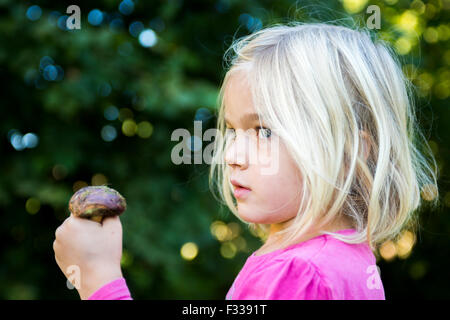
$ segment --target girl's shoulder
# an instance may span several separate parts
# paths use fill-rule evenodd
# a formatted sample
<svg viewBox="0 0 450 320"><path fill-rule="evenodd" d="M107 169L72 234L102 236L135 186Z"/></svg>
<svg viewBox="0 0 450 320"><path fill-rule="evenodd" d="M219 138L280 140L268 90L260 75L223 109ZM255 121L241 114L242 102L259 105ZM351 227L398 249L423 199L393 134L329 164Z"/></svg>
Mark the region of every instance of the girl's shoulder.
<svg viewBox="0 0 450 320"><path fill-rule="evenodd" d="M292 260L298 263L307 263L312 265L319 272L330 274L334 272L350 272L356 268L366 269L366 266L376 264L376 258L367 243L351 244L335 238L331 235L325 234L296 245L287 248L274 257L274 261L285 262ZM339 234L348 235L357 231L353 229L346 229L335 232Z"/></svg>
<svg viewBox="0 0 450 320"><path fill-rule="evenodd" d="M365 277L368 271L376 265L376 259L367 243L355 244L349 244L335 238L331 235L326 234L311 239L302 243L292 245L284 249L274 251L266 254L258 255L252 254L247 260L246 265L261 274L279 274L283 273L297 276L300 274L323 278L332 281L335 279L342 279L346 277L355 278ZM353 232L353 229L347 229L337 232L340 234L349 234Z"/></svg>
<svg viewBox="0 0 450 320"><path fill-rule="evenodd" d="M350 246L340 240L336 239L330 235L324 234L325 235L320 235L303 242L291 245L285 248L266 253L259 254L256 250L249 258L249 260L261 262L263 261L268 262L283 261L301 257L305 261L313 260L315 257L325 253L328 251L336 251L337 247L341 255L345 251L352 251L356 249L366 249L365 245L360 246L356 245ZM357 231L354 229L346 229L335 232L342 235L349 235Z"/></svg>
<svg viewBox="0 0 450 320"><path fill-rule="evenodd" d="M332 294L331 287L318 271L316 266L307 258L312 247L318 248L322 247L325 242L325 237L320 237L301 245L295 245L282 250L278 250L257 256L253 255L249 257L239 275L235 284L237 292L233 297L237 299L267 299L271 300L286 299L332 299ZM311 247L312 242L318 243Z"/></svg>
<svg viewBox="0 0 450 320"><path fill-rule="evenodd" d="M367 298L383 299L384 293L380 277L377 270L375 257L367 244L348 244L330 235L321 235L308 241L266 254L258 256L252 255L247 261L246 280L254 283L258 282L284 289L288 291L297 290L303 292L308 287L314 287L321 291L321 296L348 299L360 297ZM372 282L377 284L376 288L381 290L370 290Z"/></svg>

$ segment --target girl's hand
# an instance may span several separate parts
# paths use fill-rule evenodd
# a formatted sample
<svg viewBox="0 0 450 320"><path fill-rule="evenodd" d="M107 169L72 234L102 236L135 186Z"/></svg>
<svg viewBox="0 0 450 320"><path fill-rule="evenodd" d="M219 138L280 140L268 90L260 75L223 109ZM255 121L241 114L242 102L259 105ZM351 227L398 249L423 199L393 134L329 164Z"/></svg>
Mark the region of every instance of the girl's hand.
<svg viewBox="0 0 450 320"><path fill-rule="evenodd" d="M71 214L57 229L55 233L55 239L53 246L56 261L59 267L69 280L73 280L81 299L86 299L102 286L112 281L122 277L120 264L122 253L122 227L119 216L104 218L102 224L89 220L76 217Z"/></svg>

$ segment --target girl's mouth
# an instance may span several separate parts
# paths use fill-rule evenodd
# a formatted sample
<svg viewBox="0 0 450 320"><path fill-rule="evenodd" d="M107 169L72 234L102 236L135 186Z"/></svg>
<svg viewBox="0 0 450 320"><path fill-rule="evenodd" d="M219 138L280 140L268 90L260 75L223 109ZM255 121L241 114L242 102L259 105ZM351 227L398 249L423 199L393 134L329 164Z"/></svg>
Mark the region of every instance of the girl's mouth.
<svg viewBox="0 0 450 320"><path fill-rule="evenodd" d="M236 186L235 185L234 192L234 196L237 198L242 199L246 197L247 197L251 190L247 188Z"/></svg>
<svg viewBox="0 0 450 320"><path fill-rule="evenodd" d="M234 196L237 198L243 199L244 198L250 193L251 189L243 185L239 182L237 180L231 179L231 181L230 181L234 188Z"/></svg>

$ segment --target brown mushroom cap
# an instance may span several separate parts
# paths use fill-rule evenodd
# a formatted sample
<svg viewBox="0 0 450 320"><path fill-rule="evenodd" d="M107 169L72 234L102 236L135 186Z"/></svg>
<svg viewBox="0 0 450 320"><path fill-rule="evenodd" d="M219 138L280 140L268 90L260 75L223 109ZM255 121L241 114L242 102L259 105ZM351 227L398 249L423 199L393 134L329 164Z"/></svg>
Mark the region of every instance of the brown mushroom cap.
<svg viewBox="0 0 450 320"><path fill-rule="evenodd" d="M104 217L121 215L126 209L126 202L124 197L120 193L113 189L105 186L89 186L80 189L73 195L69 202L69 211L75 216L90 219L101 222Z"/></svg>

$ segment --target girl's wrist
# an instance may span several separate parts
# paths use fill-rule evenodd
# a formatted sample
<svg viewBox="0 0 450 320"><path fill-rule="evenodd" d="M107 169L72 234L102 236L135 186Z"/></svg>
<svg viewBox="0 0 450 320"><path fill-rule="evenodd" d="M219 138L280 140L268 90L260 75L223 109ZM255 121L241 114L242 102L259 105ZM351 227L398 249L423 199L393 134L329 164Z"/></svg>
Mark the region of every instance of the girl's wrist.
<svg viewBox="0 0 450 320"><path fill-rule="evenodd" d="M81 273L81 284L78 290L79 295L82 300L86 300L93 294L105 285L113 281L124 277L123 276L120 266L119 267L109 268L96 268L92 271L89 271L85 274Z"/></svg>

